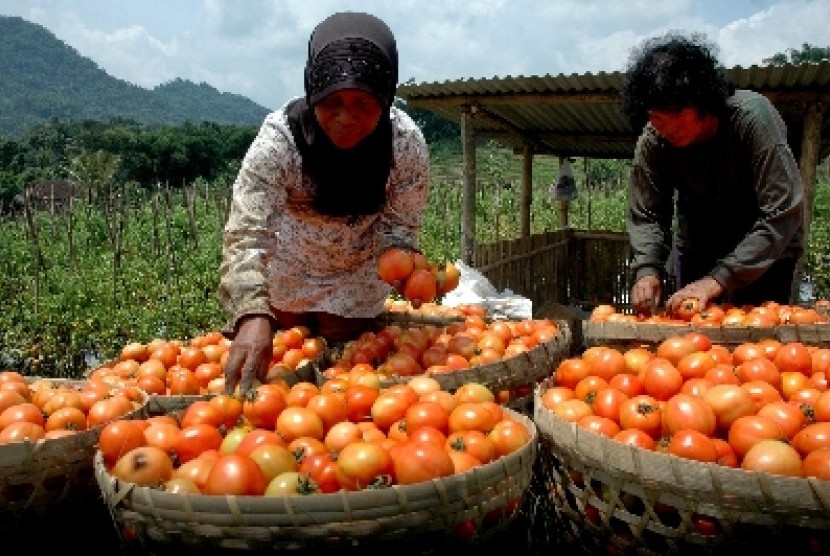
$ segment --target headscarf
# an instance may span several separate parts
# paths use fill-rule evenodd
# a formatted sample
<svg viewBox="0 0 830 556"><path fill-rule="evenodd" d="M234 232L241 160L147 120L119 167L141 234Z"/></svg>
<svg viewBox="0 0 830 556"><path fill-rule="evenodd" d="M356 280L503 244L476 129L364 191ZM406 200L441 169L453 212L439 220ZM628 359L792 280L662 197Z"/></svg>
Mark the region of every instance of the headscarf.
<svg viewBox="0 0 830 556"><path fill-rule="evenodd" d="M392 129L389 114L394 97L398 76L398 58L395 38L386 24L375 16L356 12L343 12L334 14L317 25L309 40L304 82L306 98L294 100L288 107L289 126L301 156L304 170L314 185L313 206L320 213L332 216L352 216L378 213L386 200L386 186L393 161ZM360 89L376 96L383 108L376 130L351 149L341 149L332 144L317 122L312 107L328 94L347 88Z"/></svg>

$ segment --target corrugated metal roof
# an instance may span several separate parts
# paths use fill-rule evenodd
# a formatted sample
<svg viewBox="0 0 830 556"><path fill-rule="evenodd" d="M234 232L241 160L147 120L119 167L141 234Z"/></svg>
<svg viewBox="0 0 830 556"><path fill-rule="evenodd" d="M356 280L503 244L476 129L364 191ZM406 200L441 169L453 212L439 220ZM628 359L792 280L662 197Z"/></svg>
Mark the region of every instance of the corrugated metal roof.
<svg viewBox="0 0 830 556"><path fill-rule="evenodd" d="M618 92L623 82L623 73L599 73L496 77L425 83L410 83L398 86L397 94L412 107L426 109L447 120L460 123L463 110L471 109L474 114L473 127L477 136L493 139L518 151L529 143L537 153L598 158L628 158L632 156L637 134L619 108ZM830 61L793 65L733 67L729 71L738 88L751 89L766 95L773 101L787 122L791 145L796 152L800 151L803 112L806 102L820 101L825 110L821 134L820 158L830 154L830 110L826 109L830 99Z"/></svg>

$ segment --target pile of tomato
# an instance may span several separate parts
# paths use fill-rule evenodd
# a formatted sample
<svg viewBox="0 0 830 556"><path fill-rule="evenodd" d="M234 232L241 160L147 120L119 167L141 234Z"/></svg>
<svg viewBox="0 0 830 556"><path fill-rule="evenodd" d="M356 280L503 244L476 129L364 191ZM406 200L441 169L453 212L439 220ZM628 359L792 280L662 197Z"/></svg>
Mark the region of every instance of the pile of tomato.
<svg viewBox="0 0 830 556"><path fill-rule="evenodd" d="M699 300L691 298L682 302L673 314L663 310L647 316L623 313L617 310L613 305L603 304L594 308L589 316L590 322L622 322L650 324L691 324L697 326L762 327L771 327L783 325L812 325L828 323L825 303L817 302L814 307L805 307L768 301L758 305L735 306L728 304L711 303L704 307L700 306Z"/></svg>
<svg viewBox="0 0 830 556"><path fill-rule="evenodd" d="M514 452L532 440L532 431L517 416L494 401L494 393L479 383L467 383L451 393L442 389L436 380L425 376L413 378L410 382L381 389L379 375L371 371L354 370L320 385L304 381L291 386L279 381L261 385L244 396L221 394L193 402L180 413L167 413L140 419L117 420L105 426L99 437L99 451L109 473L121 480L171 491L216 495L251 495L280 496L351 491L420 482L464 472Z"/></svg>
<svg viewBox="0 0 830 556"><path fill-rule="evenodd" d="M90 430L138 410L146 400L146 394L137 387L120 387L97 381L71 382L43 378L28 380L15 370L0 371L0 445L15 442L49 440Z"/></svg>
<svg viewBox="0 0 830 556"><path fill-rule="evenodd" d="M704 333L688 332L670 337L652 347L640 345L622 349L604 346L590 346L582 354L561 361L548 388L540 393L540 400L555 416L617 441L690 459L744 469L798 477L810 476L830 481L830 392L827 385L830 372L830 348L767 339L739 344L732 348L712 342Z"/></svg>

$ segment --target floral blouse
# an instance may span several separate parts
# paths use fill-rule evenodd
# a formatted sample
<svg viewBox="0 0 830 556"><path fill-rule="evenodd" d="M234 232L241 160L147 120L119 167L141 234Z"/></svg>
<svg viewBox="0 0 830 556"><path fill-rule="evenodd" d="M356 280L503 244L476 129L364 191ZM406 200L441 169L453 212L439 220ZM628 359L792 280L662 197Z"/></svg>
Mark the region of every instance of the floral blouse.
<svg viewBox="0 0 830 556"><path fill-rule="evenodd" d="M273 315L273 309L292 312L326 312L345 317L372 318L382 311L391 288L378 278L376 260L383 251L394 245L418 251L418 233L422 225L429 190L429 157L427 145L419 128L405 112L393 107L390 114L394 132L394 161L387 184L387 201L381 213L354 217L333 217L316 213L311 206L312 184L302 170L301 158L293 140L285 112L287 104L267 116L244 158L233 188L229 217L225 226L218 298L230 317L227 326L230 331L241 317L252 314Z"/></svg>

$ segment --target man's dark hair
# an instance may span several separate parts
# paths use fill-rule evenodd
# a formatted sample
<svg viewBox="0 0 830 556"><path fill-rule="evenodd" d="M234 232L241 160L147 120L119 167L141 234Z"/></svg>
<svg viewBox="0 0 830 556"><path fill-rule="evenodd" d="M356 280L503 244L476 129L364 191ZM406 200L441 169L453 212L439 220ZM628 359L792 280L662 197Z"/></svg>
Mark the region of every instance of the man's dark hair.
<svg viewBox="0 0 830 556"><path fill-rule="evenodd" d="M648 39L639 47L632 50L629 60L621 93L623 111L636 129L641 129L648 119L648 111L654 109L669 111L678 111L687 107L696 107L703 114L719 114L725 106L727 98L734 92L734 85L729 78L725 68L719 63L716 56L717 48L706 40L705 36L698 34L685 35L676 31L670 31L664 35Z"/></svg>

